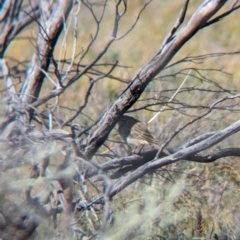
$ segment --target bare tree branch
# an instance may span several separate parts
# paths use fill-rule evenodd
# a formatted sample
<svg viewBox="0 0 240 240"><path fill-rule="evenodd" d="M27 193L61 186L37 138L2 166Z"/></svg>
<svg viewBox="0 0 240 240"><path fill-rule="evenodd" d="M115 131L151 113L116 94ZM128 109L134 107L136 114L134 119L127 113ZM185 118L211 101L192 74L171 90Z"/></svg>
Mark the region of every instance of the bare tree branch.
<svg viewBox="0 0 240 240"><path fill-rule="evenodd" d="M37 51L32 59L31 65L28 71L20 92L20 96L21 100L25 102L30 104L38 98L42 85L45 75L41 70L47 71L49 66L51 57L53 53L55 45L61 32L72 6L72 1L60 1L59 4L54 12L54 15L50 15L49 19L45 19L43 15L40 23L40 30L37 42ZM42 11L44 11L44 5L42 5Z"/></svg>
<svg viewBox="0 0 240 240"><path fill-rule="evenodd" d="M6 0L8 1L4 1L3 6L1 6L2 10L0 13L0 57L2 58L7 48L13 39L26 27L30 24L36 19L40 16L40 12L39 5L38 1L31 1L31 2L30 6L29 6L24 9L20 11L23 1L18 1L16 0L12 1Z"/></svg>
<svg viewBox="0 0 240 240"><path fill-rule="evenodd" d="M85 154L90 160L97 150L103 143L107 138L109 133L115 125L119 119L137 100L140 96L146 87L153 79L168 63L182 46L212 17L226 2L226 0L220 1L214 0L212 1L205 1L195 12L188 22L186 26L181 29L174 37L161 48L162 50L146 65L142 69L135 78L124 91L114 104L110 107L108 111L103 117L100 123L101 127L98 128L87 140L87 146Z"/></svg>
<svg viewBox="0 0 240 240"><path fill-rule="evenodd" d="M114 187L110 195L113 196L117 193L136 180L140 177L149 172L178 161L182 159L187 158L189 155L197 153L211 147L215 145L224 139L239 131L240 131L240 121L238 121L224 129L218 132L212 136L194 145L181 150L176 153L161 159L158 159L152 162L147 163L119 181Z"/></svg>

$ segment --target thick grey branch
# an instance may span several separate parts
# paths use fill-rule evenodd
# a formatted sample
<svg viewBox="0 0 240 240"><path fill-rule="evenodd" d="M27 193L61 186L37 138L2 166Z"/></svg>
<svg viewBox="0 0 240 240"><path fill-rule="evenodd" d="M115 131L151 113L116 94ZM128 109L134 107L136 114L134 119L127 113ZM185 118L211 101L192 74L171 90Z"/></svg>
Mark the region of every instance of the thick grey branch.
<svg viewBox="0 0 240 240"><path fill-rule="evenodd" d="M162 50L139 72L135 78L116 101L109 109L102 119L97 130L91 134L87 141L87 146L85 154L89 159L95 154L97 150L103 143L107 139L108 135L113 128L116 124L119 119L137 100L140 96L146 87L153 79L169 62L182 46L211 18L228 0L213 0L211 1L206 1L198 8L189 21L185 27L183 28L161 48Z"/></svg>
<svg viewBox="0 0 240 240"><path fill-rule="evenodd" d="M55 11L49 16L47 20L45 20L45 16L42 16L41 22L41 26L39 26L41 29L37 41L37 50L32 58L31 65L27 72L20 94L21 99L26 103L30 104L38 98L42 85L45 75L43 71L47 72L54 49L55 45L64 25L72 6L72 1L60 1Z"/></svg>
<svg viewBox="0 0 240 240"><path fill-rule="evenodd" d="M149 172L170 164L171 164L180 160L186 158L190 155L195 154L211 147L222 141L222 140L239 131L240 131L240 121L237 121L228 127L218 132L212 136L196 144L185 149L181 150L176 153L161 159L157 159L156 161L150 162L140 167L136 170L130 174L119 181L115 186L111 192L111 196L113 196L120 191L145 174Z"/></svg>
<svg viewBox="0 0 240 240"><path fill-rule="evenodd" d="M22 6L22 1L20 1L14 0L16 1L7 0L3 5L0 14L0 57L3 57L5 52L7 48L11 42L23 29L40 16L39 3L38 1L31 1L31 5L20 11L21 4ZM19 6L16 5L18 4Z"/></svg>

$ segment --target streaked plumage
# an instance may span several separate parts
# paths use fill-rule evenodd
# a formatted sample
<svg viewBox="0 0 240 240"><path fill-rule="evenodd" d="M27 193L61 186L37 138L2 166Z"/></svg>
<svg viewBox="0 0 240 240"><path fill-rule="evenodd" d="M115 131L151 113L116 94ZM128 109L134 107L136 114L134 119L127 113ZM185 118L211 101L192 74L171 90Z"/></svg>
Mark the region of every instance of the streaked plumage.
<svg viewBox="0 0 240 240"><path fill-rule="evenodd" d="M118 123L119 127L118 129L119 133L122 138L127 144L131 144L137 146L139 146L147 144L151 145L158 149L159 147L159 143L155 136L152 135L147 128L145 124L134 118L126 115L123 115Z"/></svg>

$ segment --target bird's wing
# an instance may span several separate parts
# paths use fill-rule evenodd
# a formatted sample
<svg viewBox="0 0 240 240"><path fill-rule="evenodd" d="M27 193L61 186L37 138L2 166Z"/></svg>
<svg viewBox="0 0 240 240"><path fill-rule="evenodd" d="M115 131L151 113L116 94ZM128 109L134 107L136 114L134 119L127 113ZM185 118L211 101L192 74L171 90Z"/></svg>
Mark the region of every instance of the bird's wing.
<svg viewBox="0 0 240 240"><path fill-rule="evenodd" d="M149 132L147 128L143 123L139 122L134 125L134 132L132 129L131 133L132 137L137 139L142 140L146 143L144 144L149 144L151 145L158 146L159 144L158 140Z"/></svg>

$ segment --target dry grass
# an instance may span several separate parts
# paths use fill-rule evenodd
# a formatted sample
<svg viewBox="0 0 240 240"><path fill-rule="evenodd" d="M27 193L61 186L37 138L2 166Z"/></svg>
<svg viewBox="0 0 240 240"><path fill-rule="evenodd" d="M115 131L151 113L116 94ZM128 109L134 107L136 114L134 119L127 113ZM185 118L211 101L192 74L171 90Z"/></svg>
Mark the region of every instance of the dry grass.
<svg viewBox="0 0 240 240"><path fill-rule="evenodd" d="M240 168L237 157L219 160L215 163L204 165L182 161L157 172L150 176L150 184L144 183L142 179L133 184L114 199L115 222L117 227L108 231L104 239L126 239L126 235L133 237L128 239L151 239L158 234L171 236L179 232L183 232L190 237L196 226L197 212L201 209L204 236L209 237L214 232L220 231L219 223L224 222L232 232L236 225L239 213L237 196L239 192L239 173ZM181 5L181 1L153 1L144 12L134 30L121 41L115 42L101 62L119 60L119 64L131 68L118 68L114 71L114 75L124 79L128 82L132 80L140 68L150 60L156 53L169 30L173 25ZM190 55L194 56L217 52L227 52L239 50L239 25L236 12L230 17L215 25L201 31L180 50L171 63ZM198 108L179 110L178 101L198 106L209 106L226 93L193 92L187 91L178 94L175 100L149 127L163 143L168 139L172 132L205 110ZM200 63L189 63L178 65L170 69L165 70L161 75L172 74L184 68L206 68L201 73L225 88L239 90L238 84L240 73L238 56L225 56L205 60ZM127 85L117 80L107 78L95 85L89 104L84 113L90 117L82 116L76 119L75 123L85 126L95 120L119 95ZM192 138L207 132L221 129L240 118L238 112L230 113L226 111L216 111L187 128L171 142L170 146L180 146ZM178 75L155 80L147 88L145 92L131 110L135 110L156 99L163 95L169 99L175 91L162 92L178 88L185 76ZM73 112L66 108L77 109L83 102L88 83L88 79L81 79L59 98L59 117L66 120ZM15 40L8 49L6 55L22 61L30 60L35 48L28 37L35 37L37 29L35 23L20 35L21 40ZM85 58L85 64L94 58L110 37L112 29L114 1L107 8L99 37ZM77 52L86 47L95 28L86 9L82 7L79 19L77 46ZM128 12L120 26L119 33L124 33L134 21L144 1L129 1ZM24 167L12 169L4 174L14 181L18 180L19 172L23 172L21 178L28 176L30 162L23 161ZM133 115L146 123L163 105L159 104L146 110L137 111ZM217 88L208 82L202 82L191 76L183 88L199 87L208 90ZM238 134L220 144L218 147L238 146ZM70 28L67 38L67 51L66 56L70 58L73 41L73 32ZM49 235L53 236L56 232L48 231L45 222L37 232L44 238ZM51 83L46 79L40 96L42 96L52 88ZM58 58L61 48L61 43L65 35L63 33L55 50L55 57ZM188 17L195 8L202 0L191 2ZM51 170L61 163L56 150L57 162L51 160ZM118 136L114 130L108 139L120 140ZM230 75L208 70L213 69L221 69ZM120 146L108 141L109 147ZM102 147L99 152L107 151L106 147ZM10 67L15 62L9 61ZM176 229L171 230L172 223ZM100 158L95 161L106 161ZM106 67L100 69L106 71ZM191 73L196 76L196 72ZM40 239L37 235L35 239ZM130 229L134 232L129 233Z"/></svg>

